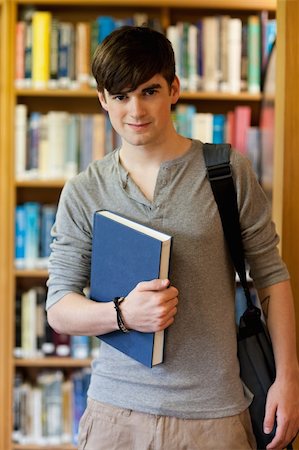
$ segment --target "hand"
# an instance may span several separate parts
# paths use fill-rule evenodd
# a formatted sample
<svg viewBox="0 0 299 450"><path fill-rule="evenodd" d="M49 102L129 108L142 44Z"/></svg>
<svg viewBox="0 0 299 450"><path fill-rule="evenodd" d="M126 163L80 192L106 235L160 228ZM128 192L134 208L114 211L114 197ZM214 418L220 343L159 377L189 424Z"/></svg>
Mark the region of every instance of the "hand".
<svg viewBox="0 0 299 450"><path fill-rule="evenodd" d="M169 280L164 280L156 279L154 280L139 283L126 297L125 301L121 305L121 310L124 322L127 328L143 332L155 332L163 330L169 326L174 322L174 317L177 313L178 295L178 291L175 287L171 286Z"/></svg>
<svg viewBox="0 0 299 450"><path fill-rule="evenodd" d="M266 410L264 422L264 432L271 432L274 425L275 417L276 415L277 427L275 436L271 442L267 447L268 450L282 450L295 437L299 429L299 371L296 369L291 377L284 377L275 381L269 390L266 405Z"/></svg>

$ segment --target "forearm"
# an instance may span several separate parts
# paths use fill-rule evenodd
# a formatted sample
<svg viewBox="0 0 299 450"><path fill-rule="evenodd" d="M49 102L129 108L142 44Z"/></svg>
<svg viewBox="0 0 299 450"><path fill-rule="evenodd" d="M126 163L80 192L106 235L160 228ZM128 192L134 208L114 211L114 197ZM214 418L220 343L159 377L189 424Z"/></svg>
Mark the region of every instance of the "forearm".
<svg viewBox="0 0 299 450"><path fill-rule="evenodd" d="M263 289L259 290L259 295L266 318L274 350L276 364L277 378L285 377L286 378L292 377L293 375L298 376L298 365L296 349L296 330L294 308L291 286L289 281L285 281Z"/></svg>
<svg viewBox="0 0 299 450"><path fill-rule="evenodd" d="M48 313L48 320L51 327L58 333L64 333L72 335L85 335L92 336L104 334L118 329L116 318L116 314L113 302L97 302L90 300L83 296L76 293L70 293L65 296L59 301L49 308Z"/></svg>

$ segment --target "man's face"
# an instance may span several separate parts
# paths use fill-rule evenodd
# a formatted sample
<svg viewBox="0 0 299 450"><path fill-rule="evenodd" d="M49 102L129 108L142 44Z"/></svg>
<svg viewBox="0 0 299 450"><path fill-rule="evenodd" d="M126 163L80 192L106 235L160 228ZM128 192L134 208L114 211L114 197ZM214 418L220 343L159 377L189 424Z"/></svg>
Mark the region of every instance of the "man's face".
<svg viewBox="0 0 299 450"><path fill-rule="evenodd" d="M140 146L148 146L161 144L167 138L168 134L173 128L171 117L171 105L175 104L179 97L179 82L176 77L170 89L164 77L158 74L139 86L136 90L129 92L126 89L119 93L111 95L106 91L98 94L102 106L108 113L113 127L123 140L123 145Z"/></svg>

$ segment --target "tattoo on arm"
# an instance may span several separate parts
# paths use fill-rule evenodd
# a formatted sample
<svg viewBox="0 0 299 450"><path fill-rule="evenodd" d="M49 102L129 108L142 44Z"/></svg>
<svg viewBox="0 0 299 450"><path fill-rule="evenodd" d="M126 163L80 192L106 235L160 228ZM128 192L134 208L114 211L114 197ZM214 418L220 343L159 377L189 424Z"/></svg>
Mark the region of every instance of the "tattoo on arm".
<svg viewBox="0 0 299 450"><path fill-rule="evenodd" d="M261 304L265 318L267 321L268 315L268 311L270 299L270 295L268 296L265 297L265 298L261 300Z"/></svg>

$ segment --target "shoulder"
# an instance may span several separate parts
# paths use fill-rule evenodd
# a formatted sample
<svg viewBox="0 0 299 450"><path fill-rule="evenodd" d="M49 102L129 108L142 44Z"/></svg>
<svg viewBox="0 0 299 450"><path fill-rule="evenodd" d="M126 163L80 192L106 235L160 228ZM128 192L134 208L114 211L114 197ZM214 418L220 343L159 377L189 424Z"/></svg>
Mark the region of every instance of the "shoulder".
<svg viewBox="0 0 299 450"><path fill-rule="evenodd" d="M65 185L64 190L68 192L77 192L83 189L88 190L92 189L96 189L97 185L103 183L107 179L114 173L116 172L116 151L113 151L104 157L103 159L94 161L88 165L86 169L78 174L67 181Z"/></svg>

